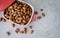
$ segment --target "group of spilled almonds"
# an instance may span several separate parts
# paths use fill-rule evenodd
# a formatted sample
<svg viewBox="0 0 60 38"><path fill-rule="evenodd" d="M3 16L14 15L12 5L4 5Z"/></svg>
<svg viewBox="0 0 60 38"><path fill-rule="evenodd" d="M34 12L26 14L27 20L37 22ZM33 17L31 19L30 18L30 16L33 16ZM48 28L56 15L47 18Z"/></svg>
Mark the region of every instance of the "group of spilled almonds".
<svg viewBox="0 0 60 38"><path fill-rule="evenodd" d="M25 29L24 27L22 31L21 32L19 28L17 28L15 29L15 33L19 34L17 33L26 34L28 30L26 29L29 29L25 27ZM35 31L32 29L32 26L29 26L30 30L30 34L31 34ZM9 30L7 33L7 35L10 35L11 34ZM13 29L15 26L15 24L12 24Z"/></svg>
<svg viewBox="0 0 60 38"><path fill-rule="evenodd" d="M29 21L30 18L32 13L32 10L31 7L28 6L27 4L24 3L21 3L22 2L17 1L11 5L13 5L6 9L4 12L4 16L5 16L5 18L2 17L0 17L0 23L2 21L6 22L6 20L5 20L6 17L7 19L10 19L11 21L14 21L15 23L18 23L18 24L24 24L25 25ZM21 32L19 28L16 28L15 31L16 33L26 34L28 30L27 30L28 28L27 27L24 28L23 29ZM45 17L45 14L44 13L41 14L42 15L37 17L37 19L41 19L42 17ZM30 29L30 34L32 34L35 31L32 29L32 26L29 26ZM10 31L7 32L7 35L10 35L11 34ZM34 11L35 14L37 15L38 13L37 11ZM15 24L12 24L13 29L15 27ZM40 9L40 11L43 11L43 9ZM18 5L18 7L14 5ZM14 13L16 13L15 15ZM10 15L12 16L10 17ZM16 20L15 18L17 18ZM17 7L17 10L16 7ZM10 12L10 15L9 15ZM22 4L24 4L22 5ZM24 12L22 13L22 12ZM25 12L27 12L25 13ZM9 16L7 17L7 16ZM19 17L21 17L19 18ZM24 6L23 5L24 5ZM23 7L22 7L23 6ZM26 8L25 7L26 7ZM13 8L13 9L12 8ZM24 10L24 11L23 10ZM26 17L25 17L26 16ZM13 18L12 17L13 17ZM23 18L23 19L22 19Z"/></svg>

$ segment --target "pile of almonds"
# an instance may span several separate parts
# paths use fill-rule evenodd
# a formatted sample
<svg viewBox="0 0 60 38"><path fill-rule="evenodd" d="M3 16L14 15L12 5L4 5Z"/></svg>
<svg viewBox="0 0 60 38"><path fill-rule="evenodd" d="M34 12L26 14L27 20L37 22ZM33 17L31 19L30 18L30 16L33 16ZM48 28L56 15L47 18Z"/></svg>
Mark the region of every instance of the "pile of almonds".
<svg viewBox="0 0 60 38"><path fill-rule="evenodd" d="M6 19L7 17L7 19L12 21L18 24L26 25L30 19L30 18L32 14L32 9L28 4L18 1L16 1L6 9L4 11L4 15Z"/></svg>

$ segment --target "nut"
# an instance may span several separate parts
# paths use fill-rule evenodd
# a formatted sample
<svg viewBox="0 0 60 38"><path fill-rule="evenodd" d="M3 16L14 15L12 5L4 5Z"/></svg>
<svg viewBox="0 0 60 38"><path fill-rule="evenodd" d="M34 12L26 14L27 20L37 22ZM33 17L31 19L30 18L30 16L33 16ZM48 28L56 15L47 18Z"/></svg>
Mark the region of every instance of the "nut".
<svg viewBox="0 0 60 38"><path fill-rule="evenodd" d="M43 13L42 12L42 16L45 17L45 14Z"/></svg>
<svg viewBox="0 0 60 38"><path fill-rule="evenodd" d="M19 32L23 34L25 32L23 31Z"/></svg>
<svg viewBox="0 0 60 38"><path fill-rule="evenodd" d="M36 11L33 12L36 14L38 14L38 12Z"/></svg>
<svg viewBox="0 0 60 38"><path fill-rule="evenodd" d="M40 10L43 11L43 9Z"/></svg>
<svg viewBox="0 0 60 38"><path fill-rule="evenodd" d="M27 33L27 28L24 28L24 33Z"/></svg>
<svg viewBox="0 0 60 38"><path fill-rule="evenodd" d="M12 24L12 27L15 27L15 24Z"/></svg>
<svg viewBox="0 0 60 38"><path fill-rule="evenodd" d="M30 29L32 29L32 26L29 26Z"/></svg>
<svg viewBox="0 0 60 38"><path fill-rule="evenodd" d="M29 15L26 15L26 19L30 18L29 17Z"/></svg>
<svg viewBox="0 0 60 38"><path fill-rule="evenodd" d="M2 17L1 16L0 21L2 21Z"/></svg>
<svg viewBox="0 0 60 38"><path fill-rule="evenodd" d="M38 15L37 19L41 19L43 17L39 16Z"/></svg>
<svg viewBox="0 0 60 38"><path fill-rule="evenodd" d="M12 6L8 7L11 9L14 7Z"/></svg>
<svg viewBox="0 0 60 38"><path fill-rule="evenodd" d="M24 21L23 19L23 23L26 23L25 19Z"/></svg>
<svg viewBox="0 0 60 38"><path fill-rule="evenodd" d="M31 34L35 31L32 30L30 30L30 34Z"/></svg>
<svg viewBox="0 0 60 38"><path fill-rule="evenodd" d="M15 32L17 33L21 30L19 28L16 28Z"/></svg>
<svg viewBox="0 0 60 38"><path fill-rule="evenodd" d="M7 32L7 35L10 35L10 32Z"/></svg>

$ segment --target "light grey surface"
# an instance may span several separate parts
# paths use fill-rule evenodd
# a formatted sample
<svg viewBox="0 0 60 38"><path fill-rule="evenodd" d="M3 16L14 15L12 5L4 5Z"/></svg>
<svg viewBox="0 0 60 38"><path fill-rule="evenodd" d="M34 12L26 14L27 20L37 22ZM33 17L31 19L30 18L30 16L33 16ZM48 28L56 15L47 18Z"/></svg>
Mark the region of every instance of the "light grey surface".
<svg viewBox="0 0 60 38"><path fill-rule="evenodd" d="M23 0L31 4L34 8L34 9L38 11L39 15L37 16L41 15L42 11L41 13L40 8L43 8L45 10L43 11L46 15L46 16L39 20L38 20L35 22L31 24L33 26L34 32L33 34L30 34L28 29L28 33L23 35L23 34L18 33L17 35L14 31L15 29L16 28L12 28L11 24L9 22L5 23L4 22L0 22L0 38L60 38L60 0ZM8 31L12 32L11 33L11 35L9 36L5 33ZM0 17L3 16L0 12ZM20 26L15 26L18 27Z"/></svg>

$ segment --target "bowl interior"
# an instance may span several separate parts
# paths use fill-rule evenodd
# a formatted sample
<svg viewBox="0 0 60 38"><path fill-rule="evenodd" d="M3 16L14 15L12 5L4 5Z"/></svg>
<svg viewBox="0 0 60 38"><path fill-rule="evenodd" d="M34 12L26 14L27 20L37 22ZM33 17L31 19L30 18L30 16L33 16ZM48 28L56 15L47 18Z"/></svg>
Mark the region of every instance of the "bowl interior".
<svg viewBox="0 0 60 38"><path fill-rule="evenodd" d="M18 24L18 25L24 26L24 27L28 25L32 19L34 13L34 9L32 5L29 4L30 4L24 1L20 1L21 2L28 4L32 8L32 14L30 18L30 19L26 25L21 25L21 24ZM12 22L13 24L14 22ZM17 24L16 22L15 24ZM6 19L8 20L7 18ZM19 1L19 0L18 0ZM5 18L5 17L4 17Z"/></svg>

